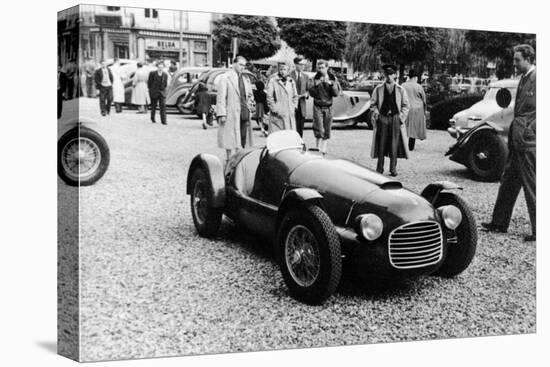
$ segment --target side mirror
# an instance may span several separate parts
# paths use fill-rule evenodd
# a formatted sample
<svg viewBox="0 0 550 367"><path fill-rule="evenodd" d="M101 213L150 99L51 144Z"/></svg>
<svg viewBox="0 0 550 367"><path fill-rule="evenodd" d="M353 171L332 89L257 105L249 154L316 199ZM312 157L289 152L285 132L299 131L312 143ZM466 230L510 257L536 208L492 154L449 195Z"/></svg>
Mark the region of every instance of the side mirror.
<svg viewBox="0 0 550 367"><path fill-rule="evenodd" d="M496 95L496 100L498 105L502 108L506 108L510 105L512 97L510 91L506 88L500 88Z"/></svg>

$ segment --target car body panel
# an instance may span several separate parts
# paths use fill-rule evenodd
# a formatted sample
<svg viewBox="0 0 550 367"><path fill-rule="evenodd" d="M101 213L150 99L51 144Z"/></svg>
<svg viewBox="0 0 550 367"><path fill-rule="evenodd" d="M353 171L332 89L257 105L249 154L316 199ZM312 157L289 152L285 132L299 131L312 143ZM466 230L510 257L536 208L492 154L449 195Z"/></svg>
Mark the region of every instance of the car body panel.
<svg viewBox="0 0 550 367"><path fill-rule="evenodd" d="M206 72L212 68L206 67L185 67L178 70L171 79L166 92L166 106L174 106L182 95L185 95L197 80L199 80L201 75Z"/></svg>

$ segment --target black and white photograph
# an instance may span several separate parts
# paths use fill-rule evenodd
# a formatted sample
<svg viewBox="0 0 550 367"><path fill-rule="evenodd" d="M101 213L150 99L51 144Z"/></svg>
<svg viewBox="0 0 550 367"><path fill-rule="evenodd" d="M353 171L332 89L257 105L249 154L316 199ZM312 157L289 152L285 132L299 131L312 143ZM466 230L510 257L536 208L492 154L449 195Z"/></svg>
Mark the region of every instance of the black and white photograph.
<svg viewBox="0 0 550 367"><path fill-rule="evenodd" d="M59 354L81 361L92 361L270 350L529 333L536 333L536 34L203 12L122 6L80 5L58 12L58 60L59 290Z"/></svg>
<svg viewBox="0 0 550 367"><path fill-rule="evenodd" d="M307 363L309 353L345 353L361 346L363 354L352 363L367 361L369 348L380 348L404 362L402 348L440 348L432 343L490 343L495 339L511 347L510 338L541 338L541 264L536 215L545 206L536 200L537 113L537 78L544 48L539 25L438 21L455 15L421 5L406 19L409 10L401 4L367 13L368 5L336 4L304 4L301 11L284 2L261 7L161 2L138 1L121 4L51 4L50 23L56 15L56 68L57 100L40 119L57 112L57 131L51 123L49 140L56 136L55 174L48 178L58 206L50 212L53 233L49 261L55 257L56 298L55 331L36 345L63 361L100 362L172 357L203 358L281 353L301 353L296 363ZM468 356L467 347L456 346L457 360ZM18 115L43 113L27 106Z"/></svg>

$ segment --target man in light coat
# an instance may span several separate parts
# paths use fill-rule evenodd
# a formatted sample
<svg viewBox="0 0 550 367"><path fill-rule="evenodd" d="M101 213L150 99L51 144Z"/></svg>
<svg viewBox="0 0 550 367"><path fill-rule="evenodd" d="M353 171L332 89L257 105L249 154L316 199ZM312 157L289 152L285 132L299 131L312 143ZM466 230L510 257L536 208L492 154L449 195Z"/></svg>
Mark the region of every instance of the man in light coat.
<svg viewBox="0 0 550 367"><path fill-rule="evenodd" d="M288 74L288 65L282 61L278 66L278 73L269 80L266 93L267 104L270 110L269 125L269 133L281 130L296 130L295 111L298 99L295 82Z"/></svg>
<svg viewBox="0 0 550 367"><path fill-rule="evenodd" d="M248 131L250 124L250 106L253 99L253 94L251 85L249 79L243 73L247 62L245 58L241 56L237 56L233 61L232 69L221 75L217 88L216 110L216 114L219 126L218 129L218 146L225 149L228 160L235 151L245 147L247 131L252 139L251 133Z"/></svg>
<svg viewBox="0 0 550 367"><path fill-rule="evenodd" d="M520 191L523 188L531 224L532 233L524 238L525 241L536 241L536 83L535 52L531 46L526 44L514 47L514 66L522 75L517 90L514 108L514 118L510 126L508 140L509 155L502 178L495 205L491 222L482 224L483 230L497 232L507 232L515 204Z"/></svg>
<svg viewBox="0 0 550 367"><path fill-rule="evenodd" d="M372 93L371 103L373 124L374 128L373 135L373 142L371 146L371 158L378 158L377 172L383 173L384 167L384 156L390 156L390 173L393 177L397 176L396 166L397 164L397 158L408 158L408 153L406 140L405 124L407 117L409 108L409 104L406 92L402 87L395 82L396 72L396 67L393 65L384 65L383 68L385 75L385 82L377 86Z"/></svg>

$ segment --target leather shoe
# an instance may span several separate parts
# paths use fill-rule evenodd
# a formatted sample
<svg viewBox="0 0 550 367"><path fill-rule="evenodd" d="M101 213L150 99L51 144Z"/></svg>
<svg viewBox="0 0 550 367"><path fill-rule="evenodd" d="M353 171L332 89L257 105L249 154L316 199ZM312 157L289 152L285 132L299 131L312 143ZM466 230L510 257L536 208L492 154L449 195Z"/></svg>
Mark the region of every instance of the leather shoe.
<svg viewBox="0 0 550 367"><path fill-rule="evenodd" d="M507 229L505 228L492 223L492 222L487 223L485 222L481 222L482 230L483 230L487 232L493 232L502 233L506 233L507 231Z"/></svg>
<svg viewBox="0 0 550 367"><path fill-rule="evenodd" d="M157 122L153 119L151 119L152 124L153 123L155 123Z"/></svg>
<svg viewBox="0 0 550 367"><path fill-rule="evenodd" d="M392 177L396 177L397 176L397 172L393 171L395 172L391 172L390 174Z"/></svg>
<svg viewBox="0 0 550 367"><path fill-rule="evenodd" d="M524 237L524 242L535 242L536 240L536 235L529 235Z"/></svg>

